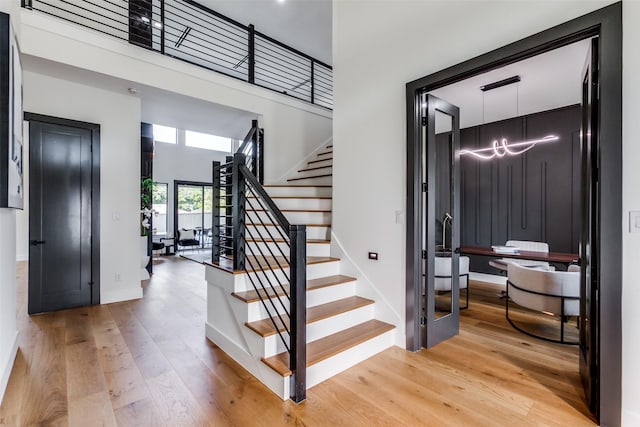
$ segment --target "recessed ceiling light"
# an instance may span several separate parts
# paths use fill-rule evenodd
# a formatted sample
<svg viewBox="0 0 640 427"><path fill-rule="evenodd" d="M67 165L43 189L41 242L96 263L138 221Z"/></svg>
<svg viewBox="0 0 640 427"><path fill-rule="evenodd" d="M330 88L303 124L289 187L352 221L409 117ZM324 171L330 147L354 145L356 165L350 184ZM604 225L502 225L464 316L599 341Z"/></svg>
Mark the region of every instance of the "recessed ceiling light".
<svg viewBox="0 0 640 427"><path fill-rule="evenodd" d="M284 0L275 0L279 3L283 3L286 1Z"/></svg>

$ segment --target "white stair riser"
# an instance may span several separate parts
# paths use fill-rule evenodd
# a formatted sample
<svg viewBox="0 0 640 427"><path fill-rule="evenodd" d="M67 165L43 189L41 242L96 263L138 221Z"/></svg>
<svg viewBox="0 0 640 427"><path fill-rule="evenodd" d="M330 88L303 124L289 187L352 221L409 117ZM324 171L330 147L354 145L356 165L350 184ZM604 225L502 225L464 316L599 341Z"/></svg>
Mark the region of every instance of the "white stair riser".
<svg viewBox="0 0 640 427"><path fill-rule="evenodd" d="M321 156L324 157L329 157L329 159L321 160L323 161L318 161L311 163L307 163L307 164L304 168L300 168L302 169L319 167L324 166L331 166L333 162L333 160L331 156ZM311 161L320 160L319 158L315 158L310 160Z"/></svg>
<svg viewBox="0 0 640 427"><path fill-rule="evenodd" d="M355 294L356 287L355 282L348 282L348 283L320 288L307 291L307 307L311 307L356 295ZM287 298L283 295L278 298L272 298L266 301L268 312L261 301L246 303L246 307L247 315L245 321L250 322L269 318L270 314L275 315L276 312L282 314L288 310L289 306Z"/></svg>
<svg viewBox="0 0 640 427"><path fill-rule="evenodd" d="M331 212L312 212L308 211L298 212L284 211L283 214L290 224L331 224ZM252 223L274 223L274 217L272 213L263 211L247 211L247 220Z"/></svg>
<svg viewBox="0 0 640 427"><path fill-rule="evenodd" d="M364 342L358 345L314 365L308 368L306 373L307 389L333 376L392 346L394 342L395 329L385 333Z"/></svg>
<svg viewBox="0 0 640 427"><path fill-rule="evenodd" d="M283 186L265 187L268 194L272 197L276 196L295 197L316 197L314 196L328 197L332 196L332 187L311 187L292 184L291 185Z"/></svg>
<svg viewBox="0 0 640 427"><path fill-rule="evenodd" d="M262 242L248 242L247 244L251 247L247 249L247 253L260 253L261 250L264 255L272 254L281 256L282 252L288 256L290 248L288 244L284 242L279 243L273 242L268 243ZM306 248L307 256L315 256L326 257L330 256L330 243L311 243L307 242Z"/></svg>
<svg viewBox="0 0 640 427"><path fill-rule="evenodd" d="M286 210L290 209L294 210L331 210L332 206L332 199L326 198L273 198L274 201L280 210ZM256 207L256 201L251 203Z"/></svg>
<svg viewBox="0 0 640 427"><path fill-rule="evenodd" d="M307 280L330 276L338 274L340 260L307 265ZM233 288L233 292L242 292L254 289L246 274L235 274L234 277ZM274 284L276 279L281 283L285 283L286 280L285 273L288 277L289 269L285 267L284 271L276 268L272 271L265 272L270 279ZM265 276L262 272L254 272L253 275L258 275L263 281Z"/></svg>
<svg viewBox="0 0 640 427"><path fill-rule="evenodd" d="M295 173L291 178L299 178L303 177L319 175L330 174L332 173L332 164L315 164L315 163L308 167L312 167L315 169L300 171Z"/></svg>
<svg viewBox="0 0 640 427"><path fill-rule="evenodd" d="M307 324L307 342L311 342L317 340L367 321L373 319L373 304L358 308L332 317ZM268 357L287 351L281 337L277 334L275 334L264 338L264 355L261 357ZM289 336L283 332L283 336L288 345L289 340Z"/></svg>
<svg viewBox="0 0 640 427"><path fill-rule="evenodd" d="M247 231L246 236L248 238L260 239L261 238L282 238L283 235L287 235L278 227L274 226L248 225L249 230ZM330 239L330 226L306 226L306 235L307 239L328 240Z"/></svg>
<svg viewBox="0 0 640 427"><path fill-rule="evenodd" d="M289 184L306 185L332 185L332 177L330 176L326 176L328 177L308 178L294 181L290 181L286 182ZM320 174L317 175L324 175L324 173Z"/></svg>

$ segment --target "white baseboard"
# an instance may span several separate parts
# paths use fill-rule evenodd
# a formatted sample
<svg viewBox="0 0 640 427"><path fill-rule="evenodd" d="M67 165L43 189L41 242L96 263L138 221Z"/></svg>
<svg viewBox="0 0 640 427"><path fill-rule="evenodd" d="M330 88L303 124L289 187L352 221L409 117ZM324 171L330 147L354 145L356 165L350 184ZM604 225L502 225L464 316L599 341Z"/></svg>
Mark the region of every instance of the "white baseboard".
<svg viewBox="0 0 640 427"><path fill-rule="evenodd" d="M10 376L14 363L17 354L18 346L18 331L16 331L12 345L10 351L7 355L7 357L0 366L0 404L2 403L4 395Z"/></svg>
<svg viewBox="0 0 640 427"><path fill-rule="evenodd" d="M16 260L17 262L28 261L28 254L17 254L16 256Z"/></svg>
<svg viewBox="0 0 640 427"><path fill-rule="evenodd" d="M507 278L505 276L495 275L483 273L473 272L469 272L469 279L472 280L495 284L500 285L506 287L506 282Z"/></svg>
<svg viewBox="0 0 640 427"><path fill-rule="evenodd" d="M101 293L100 304L106 304L137 299L141 299L143 297L143 293L142 289L139 285L137 286L133 286L129 288L121 288L109 290L101 289Z"/></svg>

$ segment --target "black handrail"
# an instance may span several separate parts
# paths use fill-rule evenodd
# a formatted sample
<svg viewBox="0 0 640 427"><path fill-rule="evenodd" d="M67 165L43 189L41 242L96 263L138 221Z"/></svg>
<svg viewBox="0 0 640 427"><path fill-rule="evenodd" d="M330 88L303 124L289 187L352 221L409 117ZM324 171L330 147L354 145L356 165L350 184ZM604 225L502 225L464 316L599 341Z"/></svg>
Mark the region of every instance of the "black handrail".
<svg viewBox="0 0 640 427"><path fill-rule="evenodd" d="M293 374L292 399L298 403L306 398L306 225L292 225L286 218L262 186L255 170L262 172L263 155L253 156L261 151L263 143L263 133L254 119L251 130L233 157L227 157L227 163L213 162L213 238L212 263L219 265L230 262L234 271L243 271L257 295L273 326L289 355L289 367Z"/></svg>
<svg viewBox="0 0 640 427"><path fill-rule="evenodd" d="M22 7L47 14L126 41L140 47L158 52L164 55L309 102L329 109L333 108L332 89L332 67L325 63L256 30L252 24L246 25L225 16L193 0L21 0Z"/></svg>

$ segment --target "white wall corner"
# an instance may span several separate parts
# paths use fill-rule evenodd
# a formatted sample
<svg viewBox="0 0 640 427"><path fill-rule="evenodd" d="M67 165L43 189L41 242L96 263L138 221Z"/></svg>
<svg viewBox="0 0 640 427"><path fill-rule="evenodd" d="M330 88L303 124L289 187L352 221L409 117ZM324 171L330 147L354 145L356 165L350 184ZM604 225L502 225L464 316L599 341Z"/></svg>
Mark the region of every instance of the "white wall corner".
<svg viewBox="0 0 640 427"><path fill-rule="evenodd" d="M403 316L395 310L385 296L374 284L348 254L341 243L337 236L332 231L331 236L331 256L336 257L341 259L340 268L340 273L353 276L358 279L357 286L357 295L371 299L375 301L375 316L377 319L396 326L396 331L394 335L394 345L402 348L406 348L406 343L405 322Z"/></svg>
<svg viewBox="0 0 640 427"><path fill-rule="evenodd" d="M324 141L317 145L308 155L293 166L282 175L276 183L285 183L287 179L293 177L297 172L300 169L307 165L307 162L315 155L322 150L333 141L333 137L331 136Z"/></svg>
<svg viewBox="0 0 640 427"><path fill-rule="evenodd" d="M14 337L13 342L9 350L0 367L0 404L2 403L6 389L18 350L18 338L19 334L16 330Z"/></svg>

